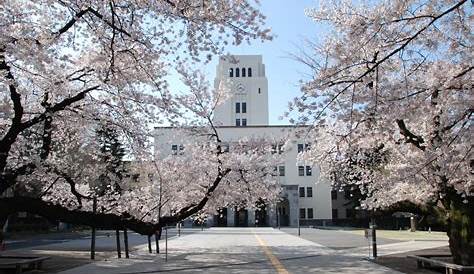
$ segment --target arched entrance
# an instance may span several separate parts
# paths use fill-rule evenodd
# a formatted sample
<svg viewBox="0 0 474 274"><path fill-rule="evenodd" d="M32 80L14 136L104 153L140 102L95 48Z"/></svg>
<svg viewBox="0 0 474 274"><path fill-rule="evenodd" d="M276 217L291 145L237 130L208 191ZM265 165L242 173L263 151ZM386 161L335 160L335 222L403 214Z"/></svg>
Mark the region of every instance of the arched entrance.
<svg viewBox="0 0 474 274"><path fill-rule="evenodd" d="M279 225L282 226L289 226L289 219L290 209L289 202L287 198L283 198L283 200L278 203L277 208L277 222L279 222Z"/></svg>

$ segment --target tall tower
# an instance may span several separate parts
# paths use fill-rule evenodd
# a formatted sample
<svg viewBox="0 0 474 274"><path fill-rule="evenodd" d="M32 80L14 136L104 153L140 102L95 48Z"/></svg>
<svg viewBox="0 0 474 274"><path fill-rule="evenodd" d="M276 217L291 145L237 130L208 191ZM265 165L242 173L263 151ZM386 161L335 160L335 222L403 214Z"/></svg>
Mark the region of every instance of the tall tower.
<svg viewBox="0 0 474 274"><path fill-rule="evenodd" d="M215 113L213 119L216 125L227 126L268 125L268 82L265 73L265 67L262 61L262 55L232 55L230 56L222 56L219 61L214 85L216 89L224 87L230 91L230 96L226 97L225 101L216 107Z"/></svg>

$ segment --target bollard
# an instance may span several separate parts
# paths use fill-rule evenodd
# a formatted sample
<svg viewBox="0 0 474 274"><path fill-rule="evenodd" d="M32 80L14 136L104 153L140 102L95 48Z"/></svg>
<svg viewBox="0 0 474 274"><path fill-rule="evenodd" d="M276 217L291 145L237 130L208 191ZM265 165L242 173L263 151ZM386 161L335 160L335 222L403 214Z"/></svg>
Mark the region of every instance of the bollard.
<svg viewBox="0 0 474 274"><path fill-rule="evenodd" d="M129 252L128 237L127 229L125 227L124 232L124 239L125 253L125 257L128 258L129 258Z"/></svg>
<svg viewBox="0 0 474 274"><path fill-rule="evenodd" d="M90 257L93 261L95 258L95 252L96 230L95 226L92 227L91 244L91 252ZM93 208L92 210L94 215L96 213L97 207L97 199L95 196L93 199Z"/></svg>
<svg viewBox="0 0 474 274"><path fill-rule="evenodd" d="M158 231L156 231L155 234L155 238L156 252L157 254L160 253L159 240L160 236L161 238L161 233Z"/></svg>
<svg viewBox="0 0 474 274"><path fill-rule="evenodd" d="M117 254L118 258L121 258L121 252L120 237L120 233L119 229L116 229L116 240Z"/></svg>
<svg viewBox="0 0 474 274"><path fill-rule="evenodd" d="M377 256L377 252L376 235L376 225L374 224L371 225L372 235L372 246L373 258L375 259Z"/></svg>
<svg viewBox="0 0 474 274"><path fill-rule="evenodd" d="M152 235L147 235L148 241L148 249L149 253L152 253L151 237L151 236Z"/></svg>
<svg viewBox="0 0 474 274"><path fill-rule="evenodd" d="M168 255L168 238L167 227L165 227L165 260L167 263Z"/></svg>

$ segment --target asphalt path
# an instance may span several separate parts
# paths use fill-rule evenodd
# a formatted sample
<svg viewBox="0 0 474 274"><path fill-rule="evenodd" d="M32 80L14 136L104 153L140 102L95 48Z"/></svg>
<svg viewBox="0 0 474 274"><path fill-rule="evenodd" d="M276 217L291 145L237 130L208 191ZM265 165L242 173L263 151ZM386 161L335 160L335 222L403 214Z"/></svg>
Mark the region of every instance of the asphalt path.
<svg viewBox="0 0 474 274"><path fill-rule="evenodd" d="M6 239L6 250L14 250L31 248L41 246L43 250L65 250L86 251L90 250L91 231L80 231L78 232L57 232L44 234L30 235L13 235L13 239ZM115 231L97 231L96 238L96 251L114 251L116 248L116 240ZM128 231L128 236L129 246L131 247L147 243L147 237L133 232ZM168 230L168 237L173 237L177 235L177 230L173 228ZM120 234L123 249L123 239L124 235L122 231ZM183 235L192 231L183 229ZM164 238L164 232L162 237ZM154 237L152 239L154 243Z"/></svg>
<svg viewBox="0 0 474 274"><path fill-rule="evenodd" d="M354 248L359 247L365 247L369 245L369 241L365 237L340 230L326 229L302 228L300 230L300 237L313 242L335 250L341 250ZM382 245L396 243L403 241L377 237L376 241L378 245ZM297 236L298 234L298 228L281 228L281 231L289 234Z"/></svg>

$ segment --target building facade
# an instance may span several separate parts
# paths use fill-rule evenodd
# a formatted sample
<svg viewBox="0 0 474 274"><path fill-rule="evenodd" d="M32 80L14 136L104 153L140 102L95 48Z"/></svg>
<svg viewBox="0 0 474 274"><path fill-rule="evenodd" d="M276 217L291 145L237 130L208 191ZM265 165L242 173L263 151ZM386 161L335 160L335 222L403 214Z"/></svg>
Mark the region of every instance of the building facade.
<svg viewBox="0 0 474 274"><path fill-rule="evenodd" d="M283 154L284 161L277 168L278 179L283 189L281 200L277 205L263 205L263 210L228 208L221 210L221 214L212 217L208 220L208 224L216 226L297 226L299 217L300 225L321 225L332 219L331 187L330 183L321 179L319 167L297 162L298 153L311 148L311 144L299 136L305 136L306 127L289 125L269 125L268 99L269 93L262 56L258 55L236 55L221 57L216 72L216 76L214 84L216 88L225 86L230 92L225 101L216 107L213 119L222 140L230 144L246 137L264 138L273 142L273 152ZM185 137L173 127L157 127L155 133L155 155L159 158L176 153L182 145L182 138L194 138L190 135ZM283 143L289 142L283 149Z"/></svg>

